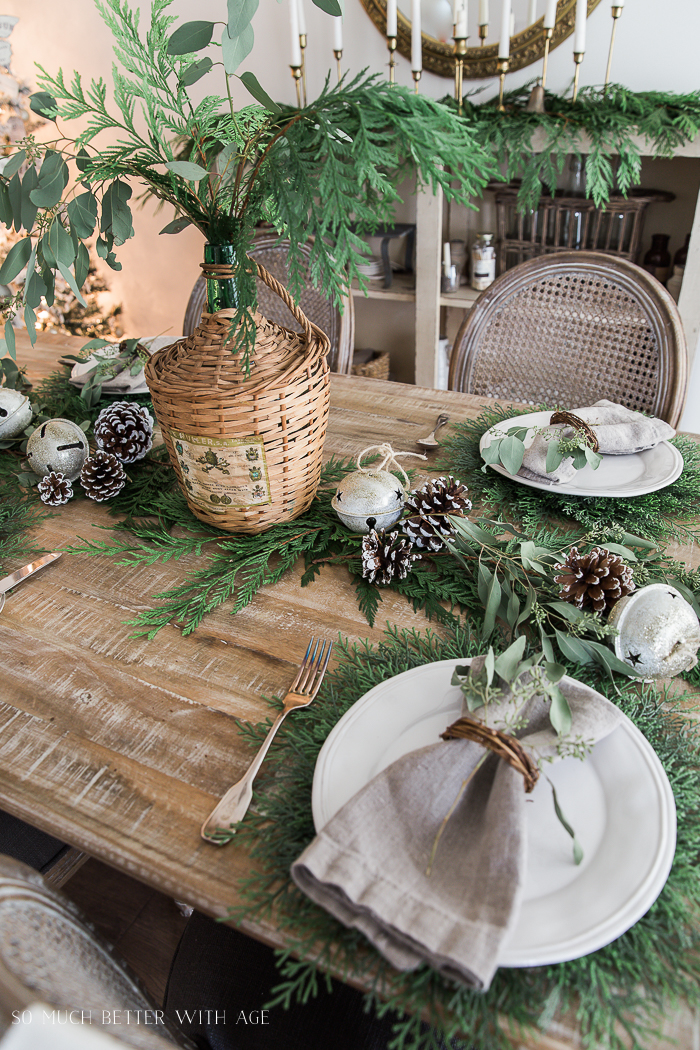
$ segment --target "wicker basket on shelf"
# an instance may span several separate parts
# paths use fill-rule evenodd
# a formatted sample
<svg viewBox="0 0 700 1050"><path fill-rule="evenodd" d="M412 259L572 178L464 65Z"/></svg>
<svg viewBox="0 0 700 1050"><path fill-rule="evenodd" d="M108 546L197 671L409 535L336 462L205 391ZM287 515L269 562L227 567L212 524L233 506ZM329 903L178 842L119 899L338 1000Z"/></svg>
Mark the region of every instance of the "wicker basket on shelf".
<svg viewBox="0 0 700 1050"><path fill-rule="evenodd" d="M497 262L499 274L535 256L578 249L599 251L635 262L639 253L646 209L650 203L670 202L675 199L674 194L664 191L632 189L626 198L615 194L604 206L596 207L592 199L571 196L560 190L553 196L542 195L535 211L521 212L517 208L518 184L491 183L488 188L494 192L497 214Z"/></svg>
<svg viewBox="0 0 700 1050"><path fill-rule="evenodd" d="M283 300L303 329L300 335L256 314L256 343L248 376L243 370L240 355L231 352L230 323L234 310L206 313L192 335L157 352L146 364L145 375L172 464L192 512L204 522L235 533L255 534L300 515L310 504L318 486L322 465L322 451L328 419L330 386L327 358L329 338L307 319L281 284L258 264L259 277ZM220 280L232 277L232 271L204 265L205 276Z"/></svg>

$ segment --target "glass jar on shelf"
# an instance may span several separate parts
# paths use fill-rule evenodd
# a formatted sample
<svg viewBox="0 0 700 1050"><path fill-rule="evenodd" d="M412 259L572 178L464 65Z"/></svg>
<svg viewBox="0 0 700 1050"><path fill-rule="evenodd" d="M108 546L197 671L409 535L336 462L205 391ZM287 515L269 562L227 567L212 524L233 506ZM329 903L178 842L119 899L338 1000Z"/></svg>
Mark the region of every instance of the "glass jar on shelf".
<svg viewBox="0 0 700 1050"><path fill-rule="evenodd" d="M496 250L492 242L494 235L490 233L482 233L477 235L471 250L471 287L478 291L484 291L494 282L496 274Z"/></svg>

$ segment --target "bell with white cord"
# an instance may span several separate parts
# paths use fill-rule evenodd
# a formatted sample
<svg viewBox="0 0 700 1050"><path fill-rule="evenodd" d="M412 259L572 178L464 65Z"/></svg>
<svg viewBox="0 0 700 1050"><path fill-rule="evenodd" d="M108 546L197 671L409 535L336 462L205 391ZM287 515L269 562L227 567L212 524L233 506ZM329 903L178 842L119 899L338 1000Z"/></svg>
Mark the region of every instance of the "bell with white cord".
<svg viewBox="0 0 700 1050"><path fill-rule="evenodd" d="M358 470L349 474L341 481L331 502L340 519L351 531L366 534L372 529L379 530L389 528L401 517L409 484L409 478L395 457L402 456L415 456L422 459L427 459L423 455L410 452L396 452L387 444L366 447L357 458ZM383 458L378 467L366 468L361 465L362 458L376 449ZM404 483L386 468L392 465L403 475Z"/></svg>

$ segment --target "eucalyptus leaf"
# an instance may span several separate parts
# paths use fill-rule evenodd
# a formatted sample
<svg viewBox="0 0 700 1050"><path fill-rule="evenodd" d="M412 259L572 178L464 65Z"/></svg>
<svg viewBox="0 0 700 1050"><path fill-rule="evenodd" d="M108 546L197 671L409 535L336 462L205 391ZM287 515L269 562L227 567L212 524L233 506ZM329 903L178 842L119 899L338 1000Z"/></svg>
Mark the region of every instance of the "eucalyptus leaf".
<svg viewBox="0 0 700 1050"><path fill-rule="evenodd" d="M54 268L60 265L70 266L75 258L75 249L71 238L58 216L53 221L47 233L42 239L44 246L44 256L47 262ZM49 255L53 261L51 263Z"/></svg>
<svg viewBox="0 0 700 1050"><path fill-rule="evenodd" d="M262 87L256 77L252 72L245 72L240 75L241 81L253 97L264 107L274 113L282 112L280 106L276 103Z"/></svg>
<svg viewBox="0 0 700 1050"><path fill-rule="evenodd" d="M198 164L190 161L173 160L166 163L166 167L174 174L190 182L198 182L205 178L210 174L205 168Z"/></svg>
<svg viewBox="0 0 700 1050"><path fill-rule="evenodd" d="M601 463L603 458L601 454L597 453L588 446L584 446L583 450L587 463L593 470L597 470Z"/></svg>
<svg viewBox="0 0 700 1050"><path fill-rule="evenodd" d="M75 280L74 276L68 267L62 261L58 261L58 267L59 271L62 275L78 300L83 307L88 306Z"/></svg>
<svg viewBox="0 0 700 1050"><path fill-rule="evenodd" d="M34 309L27 303L25 303L24 312L24 318L27 331L32 347L35 345L37 337L36 324L36 315Z"/></svg>
<svg viewBox="0 0 700 1050"><path fill-rule="evenodd" d="M484 661L484 667L486 674L486 678L488 686L491 686L496 668L495 654L492 646L490 645Z"/></svg>
<svg viewBox="0 0 700 1050"><path fill-rule="evenodd" d="M227 7L228 23L227 28L229 37L233 40L240 36L249 25L258 7L259 0L228 0Z"/></svg>
<svg viewBox="0 0 700 1050"><path fill-rule="evenodd" d="M557 600L555 601L547 602L547 606L553 609L570 622L575 623L579 622L585 615L584 611L574 604L563 601Z"/></svg>
<svg viewBox="0 0 700 1050"><path fill-rule="evenodd" d="M211 41L215 24L214 22L200 20L185 23L177 28L168 41L166 53L172 56L178 56L192 53L200 50L208 45Z"/></svg>
<svg viewBox="0 0 700 1050"><path fill-rule="evenodd" d="M558 663L554 662L545 661L544 667L550 682L557 684L566 673L566 667Z"/></svg>
<svg viewBox="0 0 700 1050"><path fill-rule="evenodd" d="M71 226L79 237L83 239L90 237L94 232L97 221L98 203L94 195L90 190L78 196L68 204L67 211Z"/></svg>
<svg viewBox="0 0 700 1050"><path fill-rule="evenodd" d="M523 442L517 436L507 436L501 441L499 450L500 460L506 471L512 475L517 475L522 465L525 450Z"/></svg>
<svg viewBox="0 0 700 1050"><path fill-rule="evenodd" d="M517 623L520 610L520 602L516 593L513 591L509 597L506 615L506 620L512 631Z"/></svg>
<svg viewBox="0 0 700 1050"><path fill-rule="evenodd" d="M548 443L545 467L547 473L551 473L557 469L561 464L564 458L564 453L561 451L559 442L552 438Z"/></svg>
<svg viewBox="0 0 700 1050"><path fill-rule="evenodd" d="M499 677L509 684L511 684L515 677L518 670L518 666L523 657L526 644L526 639L524 635L514 641L495 661L495 670Z"/></svg>
<svg viewBox="0 0 700 1050"><path fill-rule="evenodd" d="M312 0L315 6L316 6L329 15L337 17L343 15L343 8L338 0Z"/></svg>
<svg viewBox="0 0 700 1050"><path fill-rule="evenodd" d="M491 465L500 462L500 446L503 439L504 438L492 439L490 443L481 450L481 456L485 463Z"/></svg>
<svg viewBox="0 0 700 1050"><path fill-rule="evenodd" d="M501 601L501 586L496 573L494 573L488 591L481 637L484 641L488 639L493 631L495 626L496 615Z"/></svg>
<svg viewBox="0 0 700 1050"><path fill-rule="evenodd" d="M487 604L488 595L492 580L492 574L482 562L479 562L477 572L477 585L479 598L483 606Z"/></svg>
<svg viewBox="0 0 700 1050"><path fill-rule="evenodd" d="M624 545L605 541L599 545L612 552L620 555L630 561L634 562L638 561L637 557L633 551Z"/></svg>
<svg viewBox="0 0 700 1050"><path fill-rule="evenodd" d="M13 214L8 190L7 186L4 182L0 182L0 223L9 228L13 223Z"/></svg>
<svg viewBox="0 0 700 1050"><path fill-rule="evenodd" d="M252 50L254 43L254 33L252 25L248 24L236 39L231 38L226 27L224 27L221 42L223 60L225 72L230 75L235 73L242 62Z"/></svg>
<svg viewBox="0 0 700 1050"><path fill-rule="evenodd" d="M42 297L46 294L46 287L41 274L34 269L30 274L25 286L25 303L35 309L40 305Z"/></svg>
<svg viewBox="0 0 700 1050"><path fill-rule="evenodd" d="M555 788L552 782L547 778L550 784L556 816L565 830L573 840L573 857L575 865L580 865L584 856L584 852L572 827L565 817L563 812L560 806Z"/></svg>
<svg viewBox="0 0 700 1050"><path fill-rule="evenodd" d="M11 319L5 321L4 330L4 336L7 352L12 359L16 360L15 338L15 334Z"/></svg>
<svg viewBox="0 0 700 1050"><path fill-rule="evenodd" d="M574 468L578 470L582 469L587 463L586 451L591 451L585 446L574 449L570 454L573 462Z"/></svg>
<svg viewBox="0 0 700 1050"><path fill-rule="evenodd" d="M32 166L26 172L21 183L21 219L22 225L29 233L33 228L38 209L37 204L33 202L32 195L38 186L38 175L36 169Z"/></svg>
<svg viewBox="0 0 700 1050"><path fill-rule="evenodd" d="M128 202L132 195L131 187L120 179L115 179L103 193L100 226L100 230L103 235L109 235L117 246L134 236L131 212Z"/></svg>
<svg viewBox="0 0 700 1050"><path fill-rule="evenodd" d="M211 58L207 57L192 63L180 73L179 84L184 87L190 86L198 81L210 71L213 65Z"/></svg>
<svg viewBox="0 0 700 1050"><path fill-rule="evenodd" d="M558 646L564 657L577 663L588 664L592 662L592 656L585 646L582 640L556 629L555 633ZM551 662L555 662L552 657Z"/></svg>
<svg viewBox="0 0 700 1050"><path fill-rule="evenodd" d="M567 736L571 730L572 720L571 710L566 697L558 685L555 684L550 691L551 700L549 713L550 721L559 736Z"/></svg>
<svg viewBox="0 0 700 1050"><path fill-rule="evenodd" d="M54 151L47 151L38 174L38 185L30 191L29 195L32 202L37 206L44 208L52 208L60 201L64 190L69 180L69 173L68 168L62 156ZM36 171L32 167L31 171Z"/></svg>
<svg viewBox="0 0 700 1050"><path fill-rule="evenodd" d="M20 272L28 263L32 250L32 242L30 238L26 237L14 244L10 249L0 269L0 284L9 284Z"/></svg>
<svg viewBox="0 0 700 1050"><path fill-rule="evenodd" d="M12 212L14 228L17 233L22 229L22 182L19 173L15 173L8 184L7 187L8 198Z"/></svg>
<svg viewBox="0 0 700 1050"><path fill-rule="evenodd" d="M29 99L30 105L30 109L46 119L54 121L58 114L58 104L55 98L49 93L45 91L40 91L32 94Z"/></svg>
<svg viewBox="0 0 700 1050"><path fill-rule="evenodd" d="M82 288L89 274L90 262L89 252L86 246L81 242L79 244L74 267L75 275L75 280L78 287Z"/></svg>
<svg viewBox="0 0 700 1050"><path fill-rule="evenodd" d="M26 159L26 149L21 149L16 153L11 155L2 169L2 173L3 177L9 180L19 171Z"/></svg>
<svg viewBox="0 0 700 1050"><path fill-rule="evenodd" d="M192 225L192 220L185 216L178 216L158 232L162 235L165 234L173 235L177 234Z"/></svg>

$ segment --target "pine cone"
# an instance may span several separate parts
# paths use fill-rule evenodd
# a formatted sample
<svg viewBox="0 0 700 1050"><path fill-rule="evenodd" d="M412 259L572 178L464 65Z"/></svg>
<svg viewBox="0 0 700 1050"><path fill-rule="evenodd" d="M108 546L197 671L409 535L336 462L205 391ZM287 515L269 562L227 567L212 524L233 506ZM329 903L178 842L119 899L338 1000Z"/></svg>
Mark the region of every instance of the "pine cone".
<svg viewBox="0 0 700 1050"><path fill-rule="evenodd" d="M97 450L94 455L86 460L80 474L80 482L87 496L96 501L100 502L110 499L119 493L126 482L127 476L116 456L101 450Z"/></svg>
<svg viewBox="0 0 700 1050"><path fill-rule="evenodd" d="M399 579L404 579L410 570L412 561L420 560L421 555L412 553L412 543L404 537L398 540L399 532L386 533L385 529L379 532L372 530L362 539L362 555L363 577L369 579L371 583L386 585L395 576Z"/></svg>
<svg viewBox="0 0 700 1050"><path fill-rule="evenodd" d="M135 403L123 401L114 403L101 411L95 422L94 429L96 442L99 448L114 455L123 463L132 463L144 457L152 446L153 419L147 409Z"/></svg>
<svg viewBox="0 0 700 1050"><path fill-rule="evenodd" d="M555 582L561 586L560 598L576 605L582 609L591 608L596 612L606 612L622 597L633 592L636 588L632 578L632 569L623 563L622 558L601 547L596 547L588 554L581 554L574 546L564 562L554 567L562 574L554 577Z"/></svg>
<svg viewBox="0 0 700 1050"><path fill-rule="evenodd" d="M52 471L38 483L38 490L42 501L47 504L53 506L58 506L67 503L74 495L71 481L65 477L64 473L57 473Z"/></svg>
<svg viewBox="0 0 700 1050"><path fill-rule="evenodd" d="M454 534L454 530L448 519L447 515L461 515L469 511L472 505L467 496L467 487L450 475L427 482L406 499L405 508L417 512L409 517L402 523L409 538L417 547L434 551L440 550L443 546L442 537L446 538Z"/></svg>

